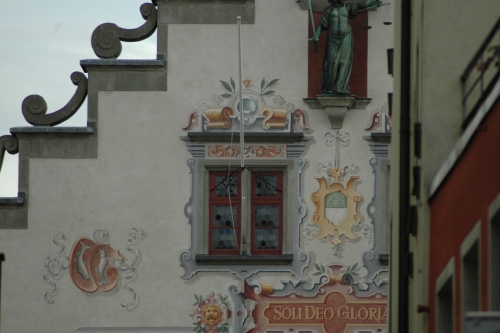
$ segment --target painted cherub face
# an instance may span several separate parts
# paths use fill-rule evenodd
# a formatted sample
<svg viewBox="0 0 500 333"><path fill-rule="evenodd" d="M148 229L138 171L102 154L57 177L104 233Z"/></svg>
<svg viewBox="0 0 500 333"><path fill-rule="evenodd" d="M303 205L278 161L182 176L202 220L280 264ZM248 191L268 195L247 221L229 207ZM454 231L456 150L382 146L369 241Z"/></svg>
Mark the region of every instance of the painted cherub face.
<svg viewBox="0 0 500 333"><path fill-rule="evenodd" d="M202 312L203 316L204 322L211 326L216 324L220 321L221 315L221 311L219 307L215 305L209 305L205 307L204 307Z"/></svg>

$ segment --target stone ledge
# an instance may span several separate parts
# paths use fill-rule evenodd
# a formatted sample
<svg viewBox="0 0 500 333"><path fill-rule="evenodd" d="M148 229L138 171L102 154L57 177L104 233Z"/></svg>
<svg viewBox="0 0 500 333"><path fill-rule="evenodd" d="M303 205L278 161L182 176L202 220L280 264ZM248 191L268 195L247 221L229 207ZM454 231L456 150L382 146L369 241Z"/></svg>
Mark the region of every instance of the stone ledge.
<svg viewBox="0 0 500 333"><path fill-rule="evenodd" d="M161 59L162 55L157 55L160 59L152 60L127 60L105 59L95 59L81 60L80 64L82 68L88 75L88 93L102 91L167 91L167 70L166 61Z"/></svg>
<svg viewBox="0 0 500 333"><path fill-rule="evenodd" d="M372 139L377 142L389 144L391 142L391 138L392 134L389 132L384 133L382 132L372 132L370 136L371 138Z"/></svg>
<svg viewBox="0 0 500 333"><path fill-rule="evenodd" d="M194 331L192 327L82 327L71 333L178 333L182 332L185 333Z"/></svg>
<svg viewBox="0 0 500 333"><path fill-rule="evenodd" d="M292 143L305 140L309 140L302 132L284 133L270 133L261 132L257 133L244 133L245 143L261 142L284 143ZM240 142L240 133L238 132L228 132L191 132L186 136L180 138L184 141L211 142L230 142L232 140L235 144Z"/></svg>
<svg viewBox="0 0 500 333"><path fill-rule="evenodd" d="M11 134L18 138L23 137L84 137L95 134L96 132L95 128L91 127L61 127L39 126L34 126L32 127L14 127L10 129Z"/></svg>
<svg viewBox="0 0 500 333"><path fill-rule="evenodd" d="M236 17L240 15L242 24L255 24L255 0L156 0L159 12L158 19L158 29L164 29L169 24L236 24Z"/></svg>
<svg viewBox="0 0 500 333"><path fill-rule="evenodd" d="M166 66L166 61L161 59L151 60L129 60L125 59L121 60L113 59L86 59L80 61L80 65L86 74L90 68L90 70L96 69L101 70L105 69L105 67L110 67L107 69L112 69L125 68L129 71L135 67L139 70L154 69L162 68Z"/></svg>
<svg viewBox="0 0 500 333"><path fill-rule="evenodd" d="M304 102L312 109L324 109L330 121L331 127L333 129L338 129L342 128L344 118L349 109L366 109L367 105L371 102L371 98L358 98L354 95L338 96L324 94L326 95L317 95L317 98L303 98Z"/></svg>
<svg viewBox="0 0 500 333"><path fill-rule="evenodd" d="M311 6L313 11L316 12L324 12L325 9L330 5L328 0L311 0ZM309 10L308 0L297 0L302 10ZM361 3L365 1L366 0L345 0L342 2L347 3Z"/></svg>
<svg viewBox="0 0 500 333"><path fill-rule="evenodd" d="M293 263L293 254L273 255L215 255L197 254L195 258L198 264L213 265L227 264L236 265L287 265Z"/></svg>
<svg viewBox="0 0 500 333"><path fill-rule="evenodd" d="M90 134L94 134L96 130L92 127L62 127L40 126L35 126L31 127L14 127L10 129L11 134L18 133L69 133Z"/></svg>
<svg viewBox="0 0 500 333"><path fill-rule="evenodd" d="M379 262L383 265L389 265L389 254L379 254Z"/></svg>
<svg viewBox="0 0 500 333"><path fill-rule="evenodd" d="M23 197L0 197L0 208L13 207L20 206L24 204L25 200Z"/></svg>

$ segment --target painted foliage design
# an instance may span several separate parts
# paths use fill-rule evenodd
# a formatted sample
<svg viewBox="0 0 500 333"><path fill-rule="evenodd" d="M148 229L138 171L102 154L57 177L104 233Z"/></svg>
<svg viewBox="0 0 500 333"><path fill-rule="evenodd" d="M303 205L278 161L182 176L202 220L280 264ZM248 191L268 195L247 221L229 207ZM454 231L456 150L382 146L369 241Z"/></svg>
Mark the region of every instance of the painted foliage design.
<svg viewBox="0 0 500 333"><path fill-rule="evenodd" d="M299 109L279 95L276 95L275 86L279 84L279 79L268 80L264 78L261 82L259 91L250 88L253 88L252 80L246 79L242 81L245 87L242 91L243 100L242 104L239 99L239 91L234 80L231 78L227 81L219 80L225 92L219 95L214 95L211 100L211 104L204 103L197 109L191 111L188 117L188 124L181 129L188 131L194 130L209 131L219 131L230 130L239 127L239 114L243 111L243 121L245 126L251 127L251 130L270 131L292 131L293 125L302 130L310 130L306 123L306 117L304 111ZM265 99L274 95L273 104L268 105Z"/></svg>
<svg viewBox="0 0 500 333"><path fill-rule="evenodd" d="M227 333L229 329L229 320L231 316L231 312L228 300L228 296L222 296L219 292L216 297L215 292L211 292L204 297L201 295L194 295L196 302L192 305L196 307L189 314L194 321L193 324L195 326L194 330L198 333Z"/></svg>

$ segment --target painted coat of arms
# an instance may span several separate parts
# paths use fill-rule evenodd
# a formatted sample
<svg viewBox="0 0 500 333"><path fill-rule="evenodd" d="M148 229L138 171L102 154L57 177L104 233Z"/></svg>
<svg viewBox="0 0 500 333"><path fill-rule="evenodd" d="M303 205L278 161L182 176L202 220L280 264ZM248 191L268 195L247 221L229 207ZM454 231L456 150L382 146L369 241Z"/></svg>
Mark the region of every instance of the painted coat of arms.
<svg viewBox="0 0 500 333"><path fill-rule="evenodd" d="M132 256L132 262L127 261L117 249L112 248L108 242L109 238L108 232L104 230L97 230L94 234L94 239L82 236L76 239L68 257L65 253L66 246L64 242L65 236L61 233L57 234L53 241L61 250L48 255L45 263L43 280L52 286L52 290L47 291L44 298L50 304L54 303L54 298L58 293L58 288L56 281L60 280L66 270L68 270L70 277L77 288L86 293L109 292L115 289L121 279L121 288L131 293L133 298L131 302L122 302L121 306L129 310L135 309L139 302L138 294L128 285L137 277L137 266L139 265L140 251L134 247L147 235L142 229L131 228L128 233L130 237L127 241L126 249Z"/></svg>
<svg viewBox="0 0 500 333"><path fill-rule="evenodd" d="M113 259L123 260L123 258L118 250L113 249L108 243L97 243L87 237L79 237L74 244L70 254L70 265L69 269L71 278L76 286L84 292L92 293L100 290L105 292L110 291L116 287L119 277L118 270L112 265Z"/></svg>
<svg viewBox="0 0 500 333"><path fill-rule="evenodd" d="M361 201L362 197L360 193L354 190L353 186L359 177L357 176L350 176L345 184L338 179L345 173L342 169L337 169L331 168L327 172L334 177L334 181L328 186L327 181L324 177L315 177L319 184L319 189L312 194L312 200L316 207L316 210L312 218L314 224L318 225L320 229L319 233L314 236L318 239L331 238L331 243L337 245L342 242L341 236L350 239L354 239L358 237L352 232L352 227L359 224L361 220L361 216L357 211L357 204Z"/></svg>

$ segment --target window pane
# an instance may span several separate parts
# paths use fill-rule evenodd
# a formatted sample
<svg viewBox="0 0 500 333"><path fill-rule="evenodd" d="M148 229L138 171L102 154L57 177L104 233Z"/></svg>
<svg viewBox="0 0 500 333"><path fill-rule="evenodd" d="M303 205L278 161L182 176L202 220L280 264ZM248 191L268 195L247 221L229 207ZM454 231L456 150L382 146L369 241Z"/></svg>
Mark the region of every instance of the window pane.
<svg viewBox="0 0 500 333"><path fill-rule="evenodd" d="M217 227L232 227L233 225L237 225L237 206L213 206L212 215L212 226ZM232 210L232 215L231 213Z"/></svg>
<svg viewBox="0 0 500 333"><path fill-rule="evenodd" d="M229 177L225 176L216 176L215 179L215 184L216 188L214 189L216 197L227 197L229 196L234 197L238 195L238 177L234 176Z"/></svg>
<svg viewBox="0 0 500 333"><path fill-rule="evenodd" d="M255 237L254 248L258 250L271 249L279 249L279 229L255 229Z"/></svg>
<svg viewBox="0 0 500 333"><path fill-rule="evenodd" d="M255 176L255 195L259 197L264 197L277 196L278 192L277 190L278 182L278 176L274 175L270 175L272 176Z"/></svg>
<svg viewBox="0 0 500 333"><path fill-rule="evenodd" d="M278 227L280 223L279 224L280 218L280 206L275 205L273 206L255 206L255 226L260 227Z"/></svg>
<svg viewBox="0 0 500 333"><path fill-rule="evenodd" d="M236 243L235 230L231 228L227 228L221 229L214 228L212 234L212 249L217 250L221 250L236 249Z"/></svg>

